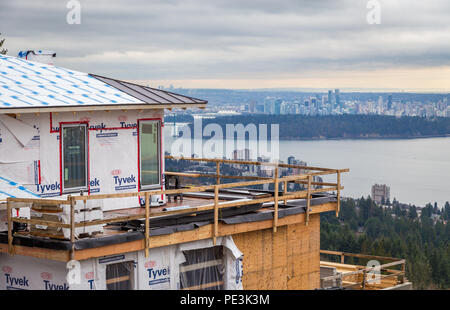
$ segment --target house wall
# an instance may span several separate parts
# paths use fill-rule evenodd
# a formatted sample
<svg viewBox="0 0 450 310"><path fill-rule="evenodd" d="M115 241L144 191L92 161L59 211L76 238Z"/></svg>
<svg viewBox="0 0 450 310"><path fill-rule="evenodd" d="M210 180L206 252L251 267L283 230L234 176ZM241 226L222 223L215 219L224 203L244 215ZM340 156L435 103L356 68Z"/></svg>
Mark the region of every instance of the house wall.
<svg viewBox="0 0 450 310"><path fill-rule="evenodd" d="M0 160L0 175L23 185L31 192L42 197L61 196L61 155L59 135L60 123L83 122L88 122L89 150L88 158L89 166L89 194L107 194L137 191L139 186L138 155L138 141L136 125L139 119L163 119L163 109L155 110L102 111L82 112L23 114L17 116L17 120L22 121L24 125L20 130L9 131L0 120L0 133L3 139L0 148L8 146L11 157L3 151ZM135 207L139 203L138 198L127 198L125 199L110 199L105 202L104 210L108 210L129 207ZM23 133L30 132L29 137L37 134L28 145L23 145L16 140L19 132ZM163 139L161 137L161 144L162 156L164 156Z"/></svg>
<svg viewBox="0 0 450 310"><path fill-rule="evenodd" d="M106 279L106 270L108 265L126 262L133 262L132 280L133 288L138 290L169 289L175 290L180 288L180 265L186 260L182 251L208 248L213 246L212 240L209 239L149 249L149 256L145 258L145 251L143 250L89 259L75 262L75 264L18 255L12 256L5 253L0 253L0 290L11 289L42 290L107 290ZM222 245L224 252L224 289L242 289L242 283L239 278L242 273L242 253L235 247L232 237L219 237L216 245ZM74 282L69 282L67 278L71 278ZM203 276L208 280L205 272Z"/></svg>
<svg viewBox="0 0 450 310"><path fill-rule="evenodd" d="M244 253L243 264L244 273L242 278L244 290L278 290L287 289L291 290L302 289L314 289L320 287L320 214L310 215L310 221L308 226L305 226L305 222L301 223L279 227L275 234L272 229L261 230L232 235L236 246Z"/></svg>

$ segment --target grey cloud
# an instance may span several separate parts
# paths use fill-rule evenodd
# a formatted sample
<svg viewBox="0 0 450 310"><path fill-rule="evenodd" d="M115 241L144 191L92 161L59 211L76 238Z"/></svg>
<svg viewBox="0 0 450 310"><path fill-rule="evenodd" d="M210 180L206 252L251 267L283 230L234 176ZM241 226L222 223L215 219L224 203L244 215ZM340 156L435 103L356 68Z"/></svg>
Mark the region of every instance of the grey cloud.
<svg viewBox="0 0 450 310"><path fill-rule="evenodd" d="M37 48L56 50L58 56L57 64L80 70L129 79L238 78L274 78L319 70L369 70L379 68L420 67L450 65L450 33L449 29L450 3L444 0L426 1L382 0L382 25L368 25L366 21L367 0L297 0L274 1L212 0L126 1L82 1L82 25L70 25L66 23L67 1L17 0L0 4L0 31L7 37L6 46L13 55L20 49Z"/></svg>

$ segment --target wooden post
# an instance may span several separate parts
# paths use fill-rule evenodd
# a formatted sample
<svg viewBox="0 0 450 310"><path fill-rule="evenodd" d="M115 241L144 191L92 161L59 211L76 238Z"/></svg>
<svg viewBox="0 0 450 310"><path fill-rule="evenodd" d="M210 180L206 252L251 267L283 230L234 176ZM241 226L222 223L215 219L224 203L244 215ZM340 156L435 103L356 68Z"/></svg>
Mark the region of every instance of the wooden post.
<svg viewBox="0 0 450 310"><path fill-rule="evenodd" d="M13 227L12 216L12 212L11 203L9 198L7 198L7 211L8 229L8 251L10 255L13 255L13 235L12 231Z"/></svg>
<svg viewBox="0 0 450 310"><path fill-rule="evenodd" d="M220 163L218 160L216 163L216 184L220 184Z"/></svg>
<svg viewBox="0 0 450 310"><path fill-rule="evenodd" d="M287 194L287 186L288 182L286 181L284 181L284 188L283 195L286 196ZM287 203L287 199L285 197L284 201L284 205L288 204Z"/></svg>
<svg viewBox="0 0 450 310"><path fill-rule="evenodd" d="M341 254L340 258L341 256L340 263L343 264L344 264L345 256L346 255L342 254Z"/></svg>
<svg viewBox="0 0 450 310"><path fill-rule="evenodd" d="M406 268L406 261L404 261L401 267L402 271L400 279L400 282L403 284L405 282Z"/></svg>
<svg viewBox="0 0 450 310"><path fill-rule="evenodd" d="M340 171L337 171L337 202L336 217L338 217L340 210L340 190L341 186L340 177Z"/></svg>
<svg viewBox="0 0 450 310"><path fill-rule="evenodd" d="M308 175L307 196L306 213L305 227L306 226L308 226L309 222L309 215L311 204L311 193L310 195L311 190L311 186L312 176L310 175Z"/></svg>
<svg viewBox="0 0 450 310"><path fill-rule="evenodd" d="M213 240L213 244L216 245L217 238L218 236L218 210L219 190L219 186L217 185L215 186L214 187L214 225Z"/></svg>
<svg viewBox="0 0 450 310"><path fill-rule="evenodd" d="M145 257L147 258L149 255L149 249L150 229L150 222L149 218L150 214L150 209L149 204L150 206L149 200L150 202L150 197L149 192L146 192L145 195Z"/></svg>
<svg viewBox="0 0 450 310"><path fill-rule="evenodd" d="M274 217L273 228L273 232L277 232L278 220L278 189L279 185L278 180L278 167L276 167L274 173Z"/></svg>
<svg viewBox="0 0 450 310"><path fill-rule="evenodd" d="M75 237L75 199L69 195L68 198L68 199L70 202L70 210L71 214L70 219L70 231L71 249L70 256L72 261L74 259Z"/></svg>
<svg viewBox="0 0 450 310"><path fill-rule="evenodd" d="M363 271L362 289L363 290L364 290L366 285L366 274L367 272L365 268Z"/></svg>

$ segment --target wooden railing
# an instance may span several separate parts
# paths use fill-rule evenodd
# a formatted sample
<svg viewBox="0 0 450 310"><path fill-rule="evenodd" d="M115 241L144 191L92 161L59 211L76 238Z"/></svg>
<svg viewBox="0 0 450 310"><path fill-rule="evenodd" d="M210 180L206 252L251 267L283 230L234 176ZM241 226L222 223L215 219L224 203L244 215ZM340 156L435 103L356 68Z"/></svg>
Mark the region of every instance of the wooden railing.
<svg viewBox="0 0 450 310"><path fill-rule="evenodd" d="M167 175L178 175L186 177L208 177L215 178L217 184L175 189L157 190L125 193L73 196L69 195L66 199L47 199L7 198L8 230L8 252L13 256L13 222L42 225L60 228L70 229L70 240L72 244L71 256L73 259L75 236L75 228L104 224L108 224L133 220L145 219L145 253L148 257L150 234L150 218L163 215L176 214L185 214L200 211L214 210L214 221L212 237L215 245L219 232L218 218L220 209L263 203L274 203L273 231L277 232L278 222L279 183L284 183L284 191L281 197L284 202L290 199L307 199L305 224L308 225L312 194L332 191L336 191L338 199L343 188L340 183L340 174L350 170L346 169L341 170L303 166L255 162L212 159L186 158L178 158L167 156L165 158L197 161L216 162L216 174L185 173L175 172L166 172ZM78 200L85 202L89 200L119 198L128 198L130 197L145 197L145 215L131 215L79 223L75 223L75 206ZM209 191L214 191L214 202L212 203L183 210L150 212L150 196L155 195L182 194ZM46 220L20 218L12 216L12 210L28 207L34 205L70 205L70 224ZM270 197L219 202L219 193L220 189L251 186L264 184L274 184L274 195ZM226 163L249 165L264 165L274 167L274 174L273 178L250 176L228 176L220 175L220 164ZM303 174L279 177L279 168L296 168L313 171ZM337 183L311 182L314 175L330 175L337 174ZM307 190L288 192L287 185L290 181L307 185ZM255 180L220 184L220 179L253 179ZM336 214L339 214L340 204L339 198L337 201ZM312 185L321 185L321 188L313 188Z"/></svg>
<svg viewBox="0 0 450 310"><path fill-rule="evenodd" d="M405 283L406 264L406 260L397 258L363 254L347 253L348 252L320 250L320 254L336 256L340 256L340 264L345 265L345 257L351 257L361 259L374 260L380 262L389 262L375 267L371 267L357 266L359 270L355 271L347 272L327 277L321 278L321 288L326 283L331 281L339 283L340 288L352 288L356 287L362 289L366 289L368 285L378 284L377 282L387 278L396 278L399 283ZM352 281L355 283L344 284L344 279L353 276L360 277L361 281ZM379 276L374 279L368 279L368 274L374 271L379 272ZM391 269L391 267L398 267L401 269Z"/></svg>

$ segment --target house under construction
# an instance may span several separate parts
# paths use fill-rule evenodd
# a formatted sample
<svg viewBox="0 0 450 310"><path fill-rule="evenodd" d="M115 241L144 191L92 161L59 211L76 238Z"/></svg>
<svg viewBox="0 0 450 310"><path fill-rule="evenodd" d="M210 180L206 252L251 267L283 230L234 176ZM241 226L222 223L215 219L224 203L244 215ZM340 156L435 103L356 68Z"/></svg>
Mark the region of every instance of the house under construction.
<svg viewBox="0 0 450 310"><path fill-rule="evenodd" d="M7 56L0 56L0 205L0 289L312 289L339 286L340 281L323 275L325 263L320 260L320 213L333 211L338 215L340 207L341 175L349 170L247 161L198 158L169 158L181 161L209 162L216 166L216 173L187 173L166 171L164 165L163 143L164 109L205 108L206 101L158 89ZM223 166L231 164L265 166L273 169L272 177L230 176L222 173ZM316 182L314 176L334 175L336 182ZM301 169L301 174L282 176L283 169ZM301 190L289 190L292 183L301 184ZM206 178L212 181L193 185L193 181ZM398 283L405 281L400 270L396 277ZM260 189L269 183L271 190ZM363 276L362 289L367 282Z"/></svg>

